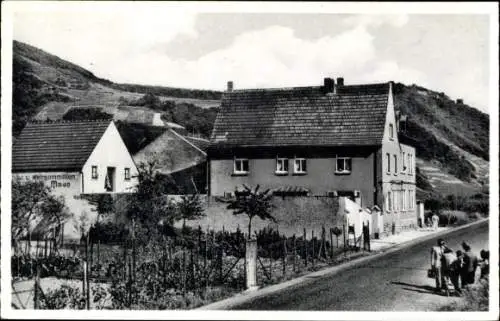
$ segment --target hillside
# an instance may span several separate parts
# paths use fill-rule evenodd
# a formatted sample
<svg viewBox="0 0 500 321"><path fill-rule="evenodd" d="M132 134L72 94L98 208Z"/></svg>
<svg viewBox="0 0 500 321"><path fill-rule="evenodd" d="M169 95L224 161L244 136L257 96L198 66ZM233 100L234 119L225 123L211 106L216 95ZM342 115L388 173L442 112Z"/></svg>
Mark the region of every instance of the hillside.
<svg viewBox="0 0 500 321"><path fill-rule="evenodd" d="M184 126L186 131L207 138L210 134L218 109L221 93L215 91L126 84L117 84L99 77L80 67L34 47L15 41L13 60L14 67L13 82L13 136L17 135L29 119L45 119L113 118L117 121L119 129L132 153L137 152L164 132L171 122ZM417 150L418 189L420 198L431 196L435 193L469 195L488 190L489 168L489 116L462 102L457 103L444 94L414 85L408 86L397 82L394 87L396 109L408 117L404 133L413 140Z"/></svg>
<svg viewBox="0 0 500 321"><path fill-rule="evenodd" d="M59 120L72 108L99 108L104 112L113 115L114 120L120 120L131 123L140 123L146 125L158 125L153 123L153 119L163 119L171 121L172 117L162 117L164 112L160 105L155 111L154 106L141 105L140 100L147 94L153 94L174 113L179 109L181 115L188 108L197 115L201 115L212 123L215 117L221 93L216 91L149 86L129 84L117 84L105 79L99 78L92 73L80 67L34 47L14 40L13 49L13 135L16 137L28 119L47 120ZM190 118L184 115L178 118L181 124L190 132L197 132L203 136L208 136L212 125L201 124L203 121L189 122Z"/></svg>

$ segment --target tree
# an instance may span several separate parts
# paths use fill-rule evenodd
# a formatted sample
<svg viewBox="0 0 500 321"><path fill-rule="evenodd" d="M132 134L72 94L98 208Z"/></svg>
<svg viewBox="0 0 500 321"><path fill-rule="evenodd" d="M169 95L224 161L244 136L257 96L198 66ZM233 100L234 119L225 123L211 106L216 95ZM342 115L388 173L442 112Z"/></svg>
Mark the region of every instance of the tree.
<svg viewBox="0 0 500 321"><path fill-rule="evenodd" d="M339 244L339 240L338 239L341 234L342 234L342 230L338 227L336 226L332 229L332 233L336 236L337 246L338 248Z"/></svg>
<svg viewBox="0 0 500 321"><path fill-rule="evenodd" d="M54 251L57 252L57 246L56 235L61 235L61 246L63 242L63 234L64 232L63 227L66 220L72 216L69 211L65 204L64 198L61 196L57 197L52 195L48 195L40 207L43 216L47 221L47 228L53 231L54 243Z"/></svg>
<svg viewBox="0 0 500 321"><path fill-rule="evenodd" d="M253 190L249 187L243 184L244 190L243 192L235 190L235 197L229 200L219 199L221 201L228 204L227 209L233 209L233 215L245 214L249 217L248 228L248 239L251 239L251 225L254 217L258 217L263 220L270 220L274 222L277 222L275 218L271 215L271 212L274 207L271 202L272 195L269 189L259 193L260 186L258 184Z"/></svg>
<svg viewBox="0 0 500 321"><path fill-rule="evenodd" d="M14 179L12 185L12 216L11 235L13 246L17 251L17 244L21 237L27 235L29 245L27 251L30 251L31 234L30 223L39 218L41 218L41 206L45 200L49 197L50 189L43 182L31 181L26 181L24 182L19 179Z"/></svg>
<svg viewBox="0 0 500 321"><path fill-rule="evenodd" d="M177 216L176 210L171 200L168 199L164 182L161 176L156 174L157 160L154 159L145 163L143 162L138 165L138 173L137 177L138 181L135 192L130 195L128 202L125 208L125 215L132 224L132 239L134 242L136 235L136 224L140 224L141 229L145 229L144 237L144 241L148 241L163 231L172 231L174 222Z"/></svg>
<svg viewBox="0 0 500 321"><path fill-rule="evenodd" d="M205 215L203 206L202 206L199 194L193 194L189 195L185 195L181 196L181 200L178 204L178 212L180 217L183 221L183 231L185 228L187 220L194 220L204 216Z"/></svg>

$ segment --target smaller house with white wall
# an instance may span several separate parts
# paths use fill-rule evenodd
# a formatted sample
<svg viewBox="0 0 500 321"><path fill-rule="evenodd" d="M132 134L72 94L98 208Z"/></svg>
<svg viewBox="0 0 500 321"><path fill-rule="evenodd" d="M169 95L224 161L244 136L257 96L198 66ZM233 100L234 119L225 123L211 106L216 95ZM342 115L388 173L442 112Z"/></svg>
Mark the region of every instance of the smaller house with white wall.
<svg viewBox="0 0 500 321"><path fill-rule="evenodd" d="M137 183L137 168L122 139L113 121L74 121L40 122L28 123L14 143L12 153L12 167L13 179L43 181L51 189L51 193L56 196L63 196L67 206L72 214L77 217L83 213L89 214L91 222L96 216L94 208L82 196L90 194L103 194L132 193ZM68 224L68 237L75 237L72 224Z"/></svg>

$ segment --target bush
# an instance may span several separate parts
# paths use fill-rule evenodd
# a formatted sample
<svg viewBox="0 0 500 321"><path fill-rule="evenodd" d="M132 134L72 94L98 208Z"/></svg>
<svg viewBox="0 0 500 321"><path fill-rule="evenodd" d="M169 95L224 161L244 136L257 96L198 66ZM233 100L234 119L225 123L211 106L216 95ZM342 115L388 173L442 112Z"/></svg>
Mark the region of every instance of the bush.
<svg viewBox="0 0 500 321"><path fill-rule="evenodd" d="M17 277L33 277L36 273L36 268L37 264L40 264L40 277L59 276L62 274L72 274L80 270L81 270L81 264L79 259L75 257L56 256L40 257L32 257L28 255L11 255L11 266L12 276Z"/></svg>
<svg viewBox="0 0 500 321"><path fill-rule="evenodd" d="M484 279L480 279L478 283L465 290L463 300L442 307L438 310L445 311L489 311L489 278Z"/></svg>
<svg viewBox="0 0 500 321"><path fill-rule="evenodd" d="M45 294L41 296L40 304L40 308L52 310L61 309L77 309L81 310L86 308L86 299L84 294L78 288L74 288L66 284L62 284L58 289L48 291ZM92 288L91 293L91 299L93 303L93 307L97 309L103 309L106 303L108 293L102 286L98 285Z"/></svg>

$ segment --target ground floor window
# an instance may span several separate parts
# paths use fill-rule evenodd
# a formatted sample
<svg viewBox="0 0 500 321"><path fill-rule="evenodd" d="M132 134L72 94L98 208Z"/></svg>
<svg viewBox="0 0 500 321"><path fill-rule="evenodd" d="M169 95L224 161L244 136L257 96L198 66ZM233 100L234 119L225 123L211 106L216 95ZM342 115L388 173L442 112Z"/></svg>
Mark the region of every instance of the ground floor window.
<svg viewBox="0 0 500 321"><path fill-rule="evenodd" d="M294 163L294 173L299 174L305 174L307 171L307 166L306 159L304 158L295 158Z"/></svg>
<svg viewBox="0 0 500 321"><path fill-rule="evenodd" d="M249 171L249 163L248 159L240 158L236 158L234 159L233 170L234 174L247 174Z"/></svg>
<svg viewBox="0 0 500 321"><path fill-rule="evenodd" d="M341 174L348 174L351 172L352 168L352 162L351 158L345 157L338 157L336 160L336 173Z"/></svg>
<svg viewBox="0 0 500 321"><path fill-rule="evenodd" d="M98 177L97 165L96 167L95 165L91 167L91 178L93 179L97 179Z"/></svg>
<svg viewBox="0 0 500 321"><path fill-rule="evenodd" d="M277 158L276 161L276 174L287 174L288 172L288 165L289 163L287 158Z"/></svg>

